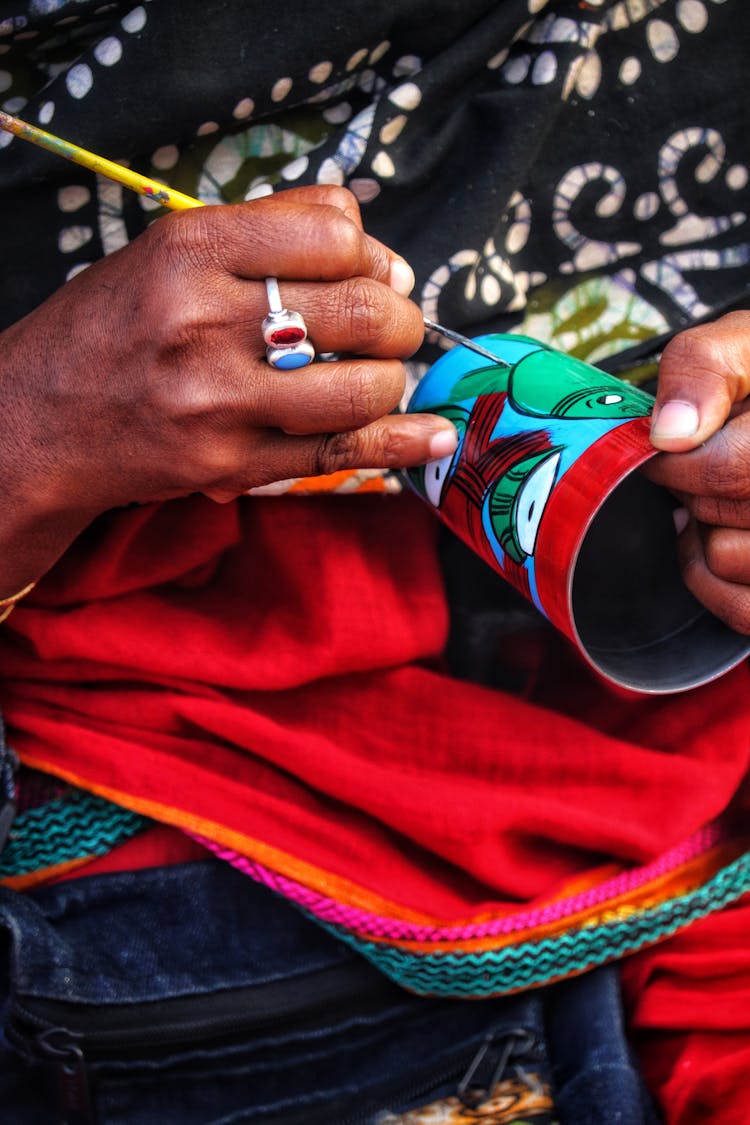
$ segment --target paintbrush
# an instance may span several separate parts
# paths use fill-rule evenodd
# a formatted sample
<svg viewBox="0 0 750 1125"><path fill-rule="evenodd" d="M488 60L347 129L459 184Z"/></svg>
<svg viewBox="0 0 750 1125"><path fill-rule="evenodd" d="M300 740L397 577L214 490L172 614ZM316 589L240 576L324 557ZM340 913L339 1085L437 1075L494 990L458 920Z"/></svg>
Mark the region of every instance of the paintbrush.
<svg viewBox="0 0 750 1125"><path fill-rule="evenodd" d="M108 179L115 181L171 210L182 210L203 206L202 201L184 194L115 162L109 160L0 110L0 128L5 131L76 163ZM469 338L424 317L425 327L499 365L505 366L509 364Z"/></svg>
<svg viewBox="0 0 750 1125"><path fill-rule="evenodd" d="M8 114L0 110L0 128L36 145L76 163L108 179L116 181L172 210L181 210L202 206L201 201L169 188L122 165L107 159Z"/></svg>

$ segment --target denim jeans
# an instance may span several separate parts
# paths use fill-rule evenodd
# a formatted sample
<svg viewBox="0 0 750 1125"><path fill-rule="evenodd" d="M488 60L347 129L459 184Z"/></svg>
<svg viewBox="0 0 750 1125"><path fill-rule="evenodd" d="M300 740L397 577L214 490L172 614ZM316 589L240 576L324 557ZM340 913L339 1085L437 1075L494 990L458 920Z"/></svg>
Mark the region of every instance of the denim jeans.
<svg viewBox="0 0 750 1125"><path fill-rule="evenodd" d="M608 969L552 989L487 1001L449 1001L413 997L384 979L378 971L279 897L216 860L148 870L80 878L23 894L0 887L0 995L4 1000L0 1046L0 1102L3 1125L89 1125L226 1125L237 1122L340 1125L371 1122L461 1092L473 1096L509 1068L557 1080L557 1121L637 1124L655 1121L622 1034L616 974Z"/></svg>

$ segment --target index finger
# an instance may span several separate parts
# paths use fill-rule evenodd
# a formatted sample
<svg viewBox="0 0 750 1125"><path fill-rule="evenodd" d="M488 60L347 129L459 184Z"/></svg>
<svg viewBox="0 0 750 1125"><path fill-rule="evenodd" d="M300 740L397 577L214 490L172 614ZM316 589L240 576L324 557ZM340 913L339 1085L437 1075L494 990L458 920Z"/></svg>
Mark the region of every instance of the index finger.
<svg viewBox="0 0 750 1125"><path fill-rule="evenodd" d="M310 185L310 186L284 189L284 199L304 203L314 202L338 207L342 213L364 231L359 203L355 195L348 189L333 185ZM384 253L391 262L390 277L382 279L403 296L408 296L414 287L415 279L413 272L403 257L369 234L366 234L367 239Z"/></svg>
<svg viewBox="0 0 750 1125"><path fill-rule="evenodd" d="M677 492L698 496L745 500L750 499L750 429L741 415L728 423L698 448L682 453L673 453L652 458L643 468L643 472L653 481Z"/></svg>
<svg viewBox="0 0 750 1125"><path fill-rule="evenodd" d="M196 208L163 216L152 229L163 223L162 234L175 240L178 256L193 266L197 263L211 265L245 280L258 280L268 276L300 281L335 281L358 276L371 278L389 285L405 297L414 285L414 274L402 257L364 232L357 219L333 202L300 202L301 193L286 192L245 203Z"/></svg>
<svg viewBox="0 0 750 1125"><path fill-rule="evenodd" d="M356 196L348 189L335 185L308 185L310 186L285 188L282 192L275 193L273 197L304 204L323 204L338 207L343 214L363 230L360 206Z"/></svg>
<svg viewBox="0 0 750 1125"><path fill-rule="evenodd" d="M710 558L710 543L711 529L703 529L692 519L678 539L678 555L683 578L687 587L702 604L734 630L744 634L750 634L750 589L746 584L716 573L712 568Z"/></svg>

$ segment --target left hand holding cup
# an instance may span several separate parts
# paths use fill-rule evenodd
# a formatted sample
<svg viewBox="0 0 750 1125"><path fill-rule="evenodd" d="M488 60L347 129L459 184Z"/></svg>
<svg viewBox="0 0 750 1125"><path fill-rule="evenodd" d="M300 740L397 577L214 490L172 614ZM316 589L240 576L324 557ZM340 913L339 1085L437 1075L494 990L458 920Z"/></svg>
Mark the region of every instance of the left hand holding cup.
<svg viewBox="0 0 750 1125"><path fill-rule="evenodd" d="M685 330L670 342L662 356L651 434L653 444L670 455L654 458L644 470L651 479L669 489L683 505L678 550L685 585L707 608L738 632L750 634L750 392L750 312L734 312L706 325Z"/></svg>

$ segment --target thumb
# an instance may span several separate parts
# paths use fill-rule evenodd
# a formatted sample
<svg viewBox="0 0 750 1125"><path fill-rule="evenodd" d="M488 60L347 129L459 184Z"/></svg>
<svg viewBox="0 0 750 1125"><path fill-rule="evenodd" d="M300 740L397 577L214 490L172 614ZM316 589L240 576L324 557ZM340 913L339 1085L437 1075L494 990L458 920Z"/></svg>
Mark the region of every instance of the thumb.
<svg viewBox="0 0 750 1125"><path fill-rule="evenodd" d="M750 311L730 313L714 322L686 330L675 337L666 347L660 362L657 394L651 423L651 441L656 448L667 451L685 451L697 447L723 426L735 404L745 399L750 393Z"/></svg>

